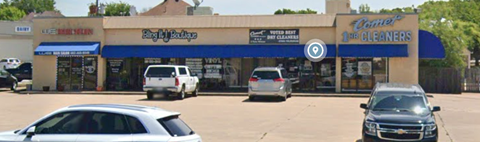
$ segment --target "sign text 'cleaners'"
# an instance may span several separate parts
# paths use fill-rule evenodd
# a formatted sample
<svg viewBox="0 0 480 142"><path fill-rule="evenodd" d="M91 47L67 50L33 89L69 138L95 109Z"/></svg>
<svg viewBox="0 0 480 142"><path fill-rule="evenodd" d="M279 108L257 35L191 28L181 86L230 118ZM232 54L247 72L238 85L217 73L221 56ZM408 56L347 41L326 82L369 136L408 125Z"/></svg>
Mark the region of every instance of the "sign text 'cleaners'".
<svg viewBox="0 0 480 142"><path fill-rule="evenodd" d="M395 15L394 17L383 19L378 19L370 20L366 17L357 20L352 23L354 32L353 33L343 32L343 42L348 42L352 39L359 39L364 42L407 42L412 40L412 31L390 30L383 31L371 30L373 29L382 27L393 26L397 22L403 19L404 17L400 15Z"/></svg>

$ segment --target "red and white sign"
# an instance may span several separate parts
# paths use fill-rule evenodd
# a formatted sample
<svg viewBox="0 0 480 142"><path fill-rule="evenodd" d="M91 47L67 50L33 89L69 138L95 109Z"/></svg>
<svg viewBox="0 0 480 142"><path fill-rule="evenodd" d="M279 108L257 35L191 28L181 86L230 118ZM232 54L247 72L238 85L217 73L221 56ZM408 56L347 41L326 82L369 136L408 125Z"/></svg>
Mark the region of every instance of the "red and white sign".
<svg viewBox="0 0 480 142"><path fill-rule="evenodd" d="M76 29L55 29L51 28L53 29L46 29L42 30L42 34L59 35L92 35L93 33L93 29L84 29L80 28Z"/></svg>

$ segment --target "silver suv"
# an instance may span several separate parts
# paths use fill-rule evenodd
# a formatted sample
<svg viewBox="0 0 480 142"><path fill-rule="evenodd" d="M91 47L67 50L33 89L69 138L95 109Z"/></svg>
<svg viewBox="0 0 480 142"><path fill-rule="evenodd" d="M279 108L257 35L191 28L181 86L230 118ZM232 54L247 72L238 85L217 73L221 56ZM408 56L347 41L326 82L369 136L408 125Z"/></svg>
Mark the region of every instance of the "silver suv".
<svg viewBox="0 0 480 142"><path fill-rule="evenodd" d="M251 101L255 99L255 97L260 96L269 96L280 97L282 101L286 101L287 98L291 96L292 90L292 82L287 77L287 73L285 69L277 67L259 67L254 70L249 81L249 89L248 94Z"/></svg>

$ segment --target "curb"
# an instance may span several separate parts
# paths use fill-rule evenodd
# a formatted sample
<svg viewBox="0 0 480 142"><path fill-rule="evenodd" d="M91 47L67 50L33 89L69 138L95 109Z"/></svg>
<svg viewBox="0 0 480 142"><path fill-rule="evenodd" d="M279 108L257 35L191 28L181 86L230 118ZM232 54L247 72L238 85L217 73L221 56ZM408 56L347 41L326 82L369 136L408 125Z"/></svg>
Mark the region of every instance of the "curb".
<svg viewBox="0 0 480 142"><path fill-rule="evenodd" d="M29 91L21 91L23 92L18 92L18 94L27 95L67 95L65 94L74 95L145 95L145 93L143 92L56 92L52 91L48 92L37 91L33 92ZM295 97L328 97L349 98L366 98L370 97L370 94L331 94L309 93L293 93L292 96ZM246 97L249 95L246 93L230 93L224 92L226 93L220 92L201 92L200 91L199 96L213 97L217 96L222 97L222 96L227 97Z"/></svg>

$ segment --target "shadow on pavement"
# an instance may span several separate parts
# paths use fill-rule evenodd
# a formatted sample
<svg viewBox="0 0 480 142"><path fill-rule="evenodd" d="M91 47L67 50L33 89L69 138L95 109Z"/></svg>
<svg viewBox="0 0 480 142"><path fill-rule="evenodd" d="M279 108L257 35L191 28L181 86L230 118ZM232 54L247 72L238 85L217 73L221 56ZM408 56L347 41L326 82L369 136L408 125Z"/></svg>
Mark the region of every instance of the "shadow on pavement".
<svg viewBox="0 0 480 142"><path fill-rule="evenodd" d="M363 142L361 141L363 140L359 139L354 142Z"/></svg>
<svg viewBox="0 0 480 142"><path fill-rule="evenodd" d="M152 99L150 100L146 98L138 100L139 101L171 101L169 102L178 101L183 101L178 99L174 96L170 96L168 97L162 95L163 96L156 96ZM188 96L185 96L184 100L190 99L191 98L195 98L195 97L187 95Z"/></svg>
<svg viewBox="0 0 480 142"><path fill-rule="evenodd" d="M279 98L271 97L257 97L252 101L251 102L248 98L242 101L242 102L247 103L281 103L285 101L283 101ZM288 102L288 99L287 100Z"/></svg>

